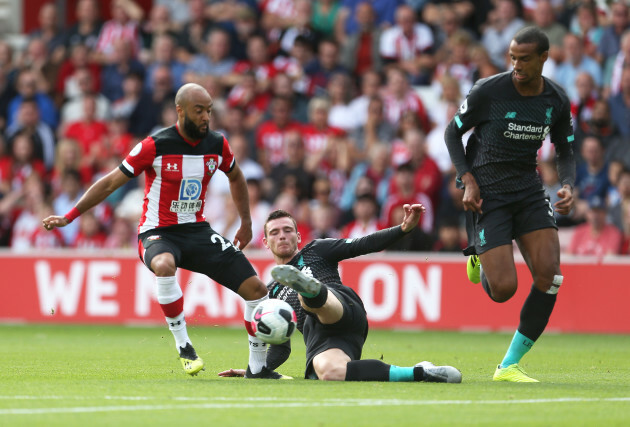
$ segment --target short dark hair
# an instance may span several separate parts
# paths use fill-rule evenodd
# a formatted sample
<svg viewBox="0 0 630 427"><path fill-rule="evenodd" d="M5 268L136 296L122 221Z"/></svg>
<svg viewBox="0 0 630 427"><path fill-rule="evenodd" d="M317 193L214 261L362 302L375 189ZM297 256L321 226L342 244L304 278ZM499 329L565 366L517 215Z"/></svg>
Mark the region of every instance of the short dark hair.
<svg viewBox="0 0 630 427"><path fill-rule="evenodd" d="M267 225L270 221L281 218L290 218L292 221L297 232L297 223L295 219L290 213L286 211L281 209L279 209L272 211L268 216L263 227L264 232L264 236L267 237Z"/></svg>
<svg viewBox="0 0 630 427"><path fill-rule="evenodd" d="M412 163L410 162L404 162L406 163L402 163L396 167L396 172L411 172L411 173L415 172L415 169Z"/></svg>
<svg viewBox="0 0 630 427"><path fill-rule="evenodd" d="M512 39L518 44L528 44L532 43L536 44L537 48L537 53L540 55L549 50L549 40L546 34L541 30L537 27L533 26L528 26L518 31Z"/></svg>

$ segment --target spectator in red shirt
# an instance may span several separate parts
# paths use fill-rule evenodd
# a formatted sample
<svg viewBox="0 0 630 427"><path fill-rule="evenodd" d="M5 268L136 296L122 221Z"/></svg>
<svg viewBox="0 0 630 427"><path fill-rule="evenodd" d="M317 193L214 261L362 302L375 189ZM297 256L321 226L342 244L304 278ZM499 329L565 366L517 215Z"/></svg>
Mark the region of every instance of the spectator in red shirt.
<svg viewBox="0 0 630 427"><path fill-rule="evenodd" d="M414 177L415 191L425 194L431 198L433 208L436 209L439 205L439 195L442 184L442 175L435 161L428 155L428 151L425 134L418 130L408 130L404 136L404 142L407 149L410 154L410 161L415 170Z"/></svg>
<svg viewBox="0 0 630 427"><path fill-rule="evenodd" d="M24 251L32 248L31 243L31 236L36 229L41 228L41 219L38 214L41 205L45 202L46 194L46 190L44 182L40 176L36 174L31 174L25 181L21 190L22 197L19 204L17 204L11 216L13 220L11 227L11 249L15 251Z"/></svg>
<svg viewBox="0 0 630 427"><path fill-rule="evenodd" d="M416 21L416 12L407 5L402 5L397 8L395 16L396 24L383 32L380 41L380 53L386 63L395 63L411 76L415 84L426 84L430 82L430 76L435 65L433 54L434 41L432 32L429 26Z"/></svg>
<svg viewBox="0 0 630 427"><path fill-rule="evenodd" d="M331 137L343 136L345 132L338 128L328 125L328 116L330 108L330 102L325 98L312 98L308 105L308 110L309 122L302 126L302 132L306 154L306 167L308 171L313 172L317 170L330 142Z"/></svg>
<svg viewBox="0 0 630 427"><path fill-rule="evenodd" d="M83 102L83 98L87 96L92 96L96 103L94 116L100 120L108 120L111 116L111 105L109 100L102 94L96 91L93 76L88 68L80 68L75 70L73 77L77 84L77 94L72 98L67 100L61 109L61 126L67 125L68 123L84 119L85 115Z"/></svg>
<svg viewBox="0 0 630 427"><path fill-rule="evenodd" d="M291 103L287 98L275 97L270 104L272 118L264 122L259 126L256 137L256 143L259 162L268 175L274 166L285 160L284 154L285 138L286 133L290 131L301 131L301 123L291 120Z"/></svg>
<svg viewBox="0 0 630 427"><path fill-rule="evenodd" d="M269 106L271 95L266 91L261 92L256 83L256 77L253 71L248 71L243 74L240 82L231 89L227 97L227 106L230 108L237 108L242 110L245 114L246 125L247 129L253 129L260 123Z"/></svg>
<svg viewBox="0 0 630 427"><path fill-rule="evenodd" d="M77 141L81 148L83 164L90 167L94 165L99 157L107 155L106 140L108 133L108 127L106 122L97 120L96 115L96 98L92 95L85 95L83 98L83 105L84 119L82 120L69 123L64 135L67 138L71 138Z"/></svg>
<svg viewBox="0 0 630 427"><path fill-rule="evenodd" d="M62 184L61 182L64 176L65 172L73 170L79 172L80 182L81 186L87 188L92 182L93 170L88 166L82 164L82 152L78 142L72 139L62 139L57 143L55 158L55 163L51 173L50 181L52 185L53 193L56 197L61 192Z"/></svg>
<svg viewBox="0 0 630 427"><path fill-rule="evenodd" d="M383 97L385 104L385 116L392 125L397 126L404 112L408 111L412 111L418 116L423 132L428 133L431 129L429 118L424 105L420 98L409 84L407 74L400 68L394 67L387 70L387 78L386 87L383 93Z"/></svg>
<svg viewBox="0 0 630 427"><path fill-rule="evenodd" d="M341 238L348 238L352 239L365 236L373 233L381 229L378 219L379 208L374 197L370 194L362 194L357 197L352 209L354 220L344 226L341 232Z"/></svg>
<svg viewBox="0 0 630 427"><path fill-rule="evenodd" d="M60 229L54 229L49 232L42 227L35 228L30 236L30 247L41 250L50 249L61 248L65 246L63 234L61 233ZM54 208L48 203L42 203L38 208L36 215L36 217L43 218L54 214Z"/></svg>
<svg viewBox="0 0 630 427"><path fill-rule="evenodd" d="M597 196L593 196L589 202L589 208L586 214L587 222L576 227L567 251L571 254L580 255L593 255L600 256L616 254L620 254L623 237L622 233L613 225L607 223L606 217L607 213L605 200Z"/></svg>
<svg viewBox="0 0 630 427"><path fill-rule="evenodd" d="M365 73L372 71L380 72L383 66L383 62L379 52L382 28L375 25L375 19L373 7L370 3L366 1L358 4L355 11L355 18L359 27L358 31L348 35L341 47L342 51L341 57L342 65L356 76L363 76L365 79Z"/></svg>
<svg viewBox="0 0 630 427"><path fill-rule="evenodd" d="M91 61L89 57L89 48L83 44L74 44L71 48L69 57L62 64L58 73L57 81L55 89L57 102L59 103L64 99L70 99L81 94L77 80L76 70L84 68L88 70L92 75L94 91L100 91L100 76L101 70L99 65Z"/></svg>
<svg viewBox="0 0 630 427"><path fill-rule="evenodd" d="M576 77L575 82L578 98L571 100L571 112L575 129L581 128L583 123L589 121L592 117L593 110L598 98L598 92L593 78L587 71L581 71Z"/></svg>
<svg viewBox="0 0 630 427"><path fill-rule="evenodd" d="M253 72L256 77L257 89L262 92L269 90L271 82L271 80L277 71L269 58L268 43L264 36L257 34L253 34L247 41L247 60L238 61L234 66L232 73L224 79L223 83L228 86L233 86L241 82L245 73L249 71Z"/></svg>
<svg viewBox="0 0 630 427"><path fill-rule="evenodd" d="M398 218L395 217L395 211L397 207L401 207L405 204L422 204L426 210L422 216L419 224L421 229L428 234L433 233L434 209L431 200L426 194L416 191L414 183L414 166L410 163L403 163L397 167L393 177L394 189L386 199L381 211L381 224L385 227L390 227L398 223Z"/></svg>
<svg viewBox="0 0 630 427"><path fill-rule="evenodd" d="M139 54L141 45L139 30L139 23L142 19L144 15L144 11L137 3L132 0L113 0L111 3L111 14L112 18L103 24L95 49L96 57L100 63L111 63L114 54L116 43L120 41L131 47L133 57L137 58Z"/></svg>
<svg viewBox="0 0 630 427"><path fill-rule="evenodd" d="M9 192L21 189L26 181L32 174L36 174L43 178L46 176L46 169L42 160L38 159L34 156L34 143L30 134L26 131L20 131L12 139L10 154L4 156L0 158L0 193L5 194Z"/></svg>
<svg viewBox="0 0 630 427"><path fill-rule="evenodd" d="M80 218L79 225L79 231L72 247L83 250L91 250L104 248L107 238L107 234L101 229L101 225L99 221L96 217L93 211L90 210L83 213Z"/></svg>
<svg viewBox="0 0 630 427"><path fill-rule="evenodd" d="M113 222L110 230L104 243L103 247L107 249L136 249L137 245L137 236L135 230L135 225L126 219L121 217L116 217Z"/></svg>

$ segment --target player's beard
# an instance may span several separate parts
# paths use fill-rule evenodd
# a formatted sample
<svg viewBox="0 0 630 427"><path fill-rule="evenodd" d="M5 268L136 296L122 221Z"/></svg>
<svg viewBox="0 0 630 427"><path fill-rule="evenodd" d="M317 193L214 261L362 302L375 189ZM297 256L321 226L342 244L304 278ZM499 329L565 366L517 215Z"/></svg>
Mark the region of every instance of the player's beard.
<svg viewBox="0 0 630 427"><path fill-rule="evenodd" d="M209 128L207 124L205 131L200 130L200 127L198 126L185 114L184 117L184 121L183 126L185 134L194 140L203 139L208 133Z"/></svg>

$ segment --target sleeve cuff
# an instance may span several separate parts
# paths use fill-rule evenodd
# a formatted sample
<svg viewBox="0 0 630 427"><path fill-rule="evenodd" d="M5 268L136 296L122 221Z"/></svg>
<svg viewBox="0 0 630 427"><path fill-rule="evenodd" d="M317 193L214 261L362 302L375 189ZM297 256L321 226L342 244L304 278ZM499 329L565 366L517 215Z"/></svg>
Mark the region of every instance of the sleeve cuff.
<svg viewBox="0 0 630 427"><path fill-rule="evenodd" d="M68 221L70 223L74 221L75 219L81 215L81 212L75 207L73 207L69 212L64 215L64 216Z"/></svg>

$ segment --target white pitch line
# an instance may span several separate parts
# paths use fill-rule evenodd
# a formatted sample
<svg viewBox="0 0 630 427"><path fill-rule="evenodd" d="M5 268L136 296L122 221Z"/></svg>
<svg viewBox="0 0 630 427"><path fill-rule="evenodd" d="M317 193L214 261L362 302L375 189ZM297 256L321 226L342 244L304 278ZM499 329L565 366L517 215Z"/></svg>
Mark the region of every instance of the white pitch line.
<svg viewBox="0 0 630 427"><path fill-rule="evenodd" d="M0 409L0 415L31 415L73 413L113 412L134 411L145 411L187 409L235 409L286 408L315 407L392 406L418 406L441 405L490 405L564 403L589 402L630 402L630 397L595 398L563 397L564 398L544 399L487 400L411 400L389 399L326 399L319 401L305 401L299 402L286 399L244 398L224 398L224 400L235 400L231 403L210 403L166 405L132 405L72 407L58 408L20 408ZM221 400L217 398L208 398L208 400ZM243 400L257 403L242 402ZM60 396L52 398L63 398Z"/></svg>

